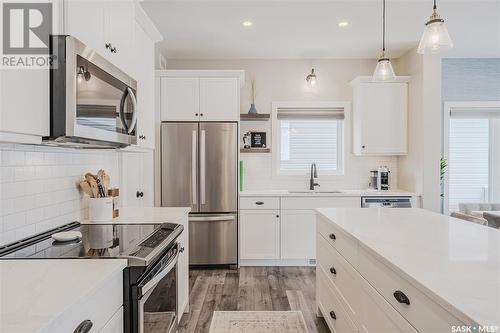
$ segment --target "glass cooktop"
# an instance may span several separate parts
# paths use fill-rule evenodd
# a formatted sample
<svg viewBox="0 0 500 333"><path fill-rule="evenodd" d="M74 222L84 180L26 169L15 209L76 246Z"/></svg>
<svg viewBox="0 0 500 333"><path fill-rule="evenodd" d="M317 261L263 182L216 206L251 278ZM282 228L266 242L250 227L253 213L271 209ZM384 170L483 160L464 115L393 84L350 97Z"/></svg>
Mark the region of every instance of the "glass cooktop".
<svg viewBox="0 0 500 333"><path fill-rule="evenodd" d="M171 223L157 224L86 224L72 223L15 243L0 247L0 258L18 259L23 258L43 258L129 258L129 264L136 265L145 265L171 245L184 228L180 225ZM64 242L55 241L50 235L62 231L81 231L82 239Z"/></svg>

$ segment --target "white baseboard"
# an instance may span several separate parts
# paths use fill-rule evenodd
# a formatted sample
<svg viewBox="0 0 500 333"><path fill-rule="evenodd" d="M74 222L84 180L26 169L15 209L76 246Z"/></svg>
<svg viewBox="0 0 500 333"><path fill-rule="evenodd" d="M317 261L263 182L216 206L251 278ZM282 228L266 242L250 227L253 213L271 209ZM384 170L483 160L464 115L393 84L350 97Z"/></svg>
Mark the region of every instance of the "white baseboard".
<svg viewBox="0 0 500 333"><path fill-rule="evenodd" d="M310 266L314 268L315 264L310 264L310 260L306 259L253 259L245 259L239 261L239 267L248 266Z"/></svg>

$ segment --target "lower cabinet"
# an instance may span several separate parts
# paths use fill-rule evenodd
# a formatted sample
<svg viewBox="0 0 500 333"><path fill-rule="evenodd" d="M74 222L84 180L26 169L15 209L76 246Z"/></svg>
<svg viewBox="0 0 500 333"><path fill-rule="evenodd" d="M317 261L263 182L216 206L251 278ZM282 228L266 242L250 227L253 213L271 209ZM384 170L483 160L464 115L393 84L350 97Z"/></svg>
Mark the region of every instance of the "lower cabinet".
<svg viewBox="0 0 500 333"><path fill-rule="evenodd" d="M240 210L240 259L280 259L279 245L280 237L280 221L279 210Z"/></svg>
<svg viewBox="0 0 500 333"><path fill-rule="evenodd" d="M178 279L178 301L177 308L179 316L178 320L180 321L183 313L189 311L189 243L188 245L189 237L189 229L188 216L187 214L183 220L178 222L184 226L184 230L178 239L180 252L179 254L178 261L177 277Z"/></svg>
<svg viewBox="0 0 500 333"><path fill-rule="evenodd" d="M312 259L316 258L316 251L315 247L316 241L316 223L315 225L316 215L314 210L283 210L281 214L281 259Z"/></svg>

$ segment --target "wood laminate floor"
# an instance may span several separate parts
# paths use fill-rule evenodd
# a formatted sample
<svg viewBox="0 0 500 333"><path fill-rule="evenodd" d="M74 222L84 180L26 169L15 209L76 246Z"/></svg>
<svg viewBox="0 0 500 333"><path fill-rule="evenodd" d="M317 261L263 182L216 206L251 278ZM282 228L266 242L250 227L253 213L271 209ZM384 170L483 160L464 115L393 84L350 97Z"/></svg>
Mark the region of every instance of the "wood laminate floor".
<svg viewBox="0 0 500 333"><path fill-rule="evenodd" d="M213 311L277 311L298 310L302 312L310 333L325 333L329 332L324 319L316 317L315 292L315 267L243 267L238 270L209 269L205 270L190 270L190 312L183 314L178 333L208 333L212 317Z"/></svg>

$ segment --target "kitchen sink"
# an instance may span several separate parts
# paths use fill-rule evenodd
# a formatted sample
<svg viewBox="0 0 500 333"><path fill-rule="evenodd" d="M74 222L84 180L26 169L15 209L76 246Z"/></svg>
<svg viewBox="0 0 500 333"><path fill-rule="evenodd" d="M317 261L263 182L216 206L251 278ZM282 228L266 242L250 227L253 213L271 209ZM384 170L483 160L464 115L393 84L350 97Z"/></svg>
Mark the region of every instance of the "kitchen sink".
<svg viewBox="0 0 500 333"><path fill-rule="evenodd" d="M343 193L343 191L337 190L289 190L288 193L293 194L336 194Z"/></svg>

